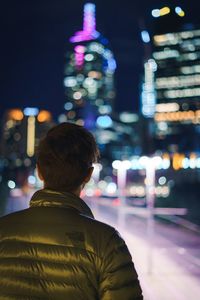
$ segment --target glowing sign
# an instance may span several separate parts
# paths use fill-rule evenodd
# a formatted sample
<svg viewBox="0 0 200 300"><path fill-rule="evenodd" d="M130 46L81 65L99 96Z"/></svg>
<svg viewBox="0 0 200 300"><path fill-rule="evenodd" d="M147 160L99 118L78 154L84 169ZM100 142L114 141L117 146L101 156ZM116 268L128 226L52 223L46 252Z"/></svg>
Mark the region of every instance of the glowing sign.
<svg viewBox="0 0 200 300"><path fill-rule="evenodd" d="M96 30L95 8L95 4L90 3L86 3L84 6L84 13L83 26L83 30L79 31L76 32L75 35L70 38L70 40L72 43L84 41L93 40L99 37L100 34Z"/></svg>

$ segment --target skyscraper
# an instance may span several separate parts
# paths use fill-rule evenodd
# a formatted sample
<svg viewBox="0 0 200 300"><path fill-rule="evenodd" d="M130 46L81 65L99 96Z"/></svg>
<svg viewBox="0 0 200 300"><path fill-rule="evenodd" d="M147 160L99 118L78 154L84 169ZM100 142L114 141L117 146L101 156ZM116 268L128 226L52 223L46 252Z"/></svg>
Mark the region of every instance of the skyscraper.
<svg viewBox="0 0 200 300"><path fill-rule="evenodd" d="M84 126L92 130L97 127L108 127L111 125L112 121L110 117L113 107L113 100L115 95L114 86L114 74L116 67L116 63L112 52L108 47L108 41L96 30L95 9L95 5L91 3L86 3L84 7L83 30L76 32L70 39L72 51L66 55L66 63L64 73L64 81L66 100L64 107L66 111L67 120Z"/></svg>
<svg viewBox="0 0 200 300"><path fill-rule="evenodd" d="M200 125L200 28L184 27L184 17L185 13L182 8L178 7L173 8L163 7L165 8L153 10L151 15L156 19L155 30L153 37L153 57L157 66L155 73L155 87L156 95L155 116L155 133L156 147L160 149L167 150L171 152L185 152L198 151L200 145L199 141Z"/></svg>

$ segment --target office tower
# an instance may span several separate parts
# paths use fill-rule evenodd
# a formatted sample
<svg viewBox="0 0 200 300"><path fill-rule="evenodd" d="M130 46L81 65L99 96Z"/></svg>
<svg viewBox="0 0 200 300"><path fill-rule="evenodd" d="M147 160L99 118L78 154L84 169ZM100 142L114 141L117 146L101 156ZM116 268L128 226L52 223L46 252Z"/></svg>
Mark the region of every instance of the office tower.
<svg viewBox="0 0 200 300"><path fill-rule="evenodd" d="M114 75L116 64L112 51L108 48L108 41L96 30L95 9L95 5L91 3L86 3L84 7L83 30L76 32L70 39L72 51L66 55L66 63L64 73L64 81L66 100L64 107L66 111L67 120L84 126L92 130L98 127L106 128L112 124L111 115L113 107L113 100L115 95L114 86Z"/></svg>
<svg viewBox="0 0 200 300"><path fill-rule="evenodd" d="M23 110L18 108L9 110L5 112L3 119L1 139L1 154L7 167L13 169L19 167L30 167L32 164L35 165L35 148L40 138L42 138L49 129L53 125L52 116L50 112L45 110L39 110L38 108L28 107Z"/></svg>
<svg viewBox="0 0 200 300"><path fill-rule="evenodd" d="M173 152L186 152L197 151L200 145L199 141L200 135L200 48L200 28L195 28L189 27L184 24L184 18L185 12L179 7L173 8L165 7L159 10L153 10L152 14L156 21L153 39L153 58L156 64L156 69L154 73L155 81L156 102L154 120L155 118L155 134L156 148Z"/></svg>

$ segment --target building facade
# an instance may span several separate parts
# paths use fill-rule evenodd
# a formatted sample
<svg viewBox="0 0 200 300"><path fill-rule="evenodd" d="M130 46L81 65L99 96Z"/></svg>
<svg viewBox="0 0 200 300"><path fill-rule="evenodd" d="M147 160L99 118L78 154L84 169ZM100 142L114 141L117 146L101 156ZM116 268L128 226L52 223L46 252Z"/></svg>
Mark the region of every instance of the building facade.
<svg viewBox="0 0 200 300"><path fill-rule="evenodd" d="M28 107L23 110L18 108L9 110L5 112L3 119L1 138L1 157L3 157L5 165L12 169L23 167L28 167L35 166L35 149L39 141L53 125L52 115L49 111L43 110L39 110L38 108Z"/></svg>
<svg viewBox="0 0 200 300"><path fill-rule="evenodd" d="M191 25L187 27L184 21L185 12L179 7L171 8L165 7L161 9L152 11L152 14L156 19L153 37L153 50L152 57L156 64L156 68L154 73L155 91L156 101L154 118L155 122L155 143L156 149L165 150L171 152L180 152L187 153L192 151L197 152L200 148L200 57L200 29Z"/></svg>
<svg viewBox="0 0 200 300"><path fill-rule="evenodd" d="M116 67L116 63L112 52L108 46L108 41L96 30L95 9L95 5L91 3L86 3L84 7L83 30L76 32L70 39L72 49L66 56L66 61L64 73L64 81L66 101L64 105L64 108L66 112L66 120L72 122L82 125L91 130L100 127L110 127L112 123L111 116L110 118L113 108L113 100L115 96L114 85L114 74Z"/></svg>
<svg viewBox="0 0 200 300"><path fill-rule="evenodd" d="M187 145L177 138L178 136L186 137L186 133L193 138L196 131L199 127L200 121L200 30L191 30L154 36L154 44L155 46L153 56L157 63L156 80L155 79L157 97L157 101L155 117L156 125L156 135L162 139L162 137L167 135L174 136L177 140L177 144L184 149L187 150Z"/></svg>

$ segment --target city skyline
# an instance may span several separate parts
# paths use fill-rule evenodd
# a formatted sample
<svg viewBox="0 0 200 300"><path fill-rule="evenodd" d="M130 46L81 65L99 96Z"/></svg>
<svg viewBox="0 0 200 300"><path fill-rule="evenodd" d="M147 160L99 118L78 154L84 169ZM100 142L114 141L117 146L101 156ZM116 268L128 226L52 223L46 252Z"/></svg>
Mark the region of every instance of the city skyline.
<svg viewBox="0 0 200 300"><path fill-rule="evenodd" d="M3 9L6 13L1 20L2 39L3 43L0 51L1 57L1 71L2 76L0 96L2 105L1 115L6 108L16 107L37 106L42 109L46 108L52 111L57 115L62 112L64 97L63 77L64 61L64 55L69 47L69 39L71 35L81 27L82 19L82 12L84 1L76 1L76 3L69 1L59 1L58 5L54 1L41 3L37 2L28 6L23 0L16 5L14 1L10 1L11 6L4 4ZM97 12L97 30L103 33L108 38L117 61L116 80L116 88L117 92L116 103L116 107L117 111L126 110L138 111L139 107L139 87L142 75L143 51L143 47L140 35L140 24L141 19L145 20L148 25L152 21L151 12L152 8L161 7L166 4L155 1L148 2L143 0L144 8L138 6L137 4L125 2L123 8L117 1L114 11L112 5L115 2L95 1ZM194 8L195 4L193 0L188 13L194 13L193 21L197 20L197 14ZM184 7L188 6L182 1ZM175 5L181 2L176 1Z"/></svg>
<svg viewBox="0 0 200 300"><path fill-rule="evenodd" d="M9 244L18 240L28 245L31 226L36 247L37 228L49 227L51 215L38 227L39 221L43 220L44 212L36 212L36 224L28 218L27 226L22 227L25 214L37 209L30 200L36 190L48 191L49 195L39 200L38 205L57 206L56 195L61 195L63 205L58 208L65 215L69 203L65 195L71 195L74 204L80 190L81 206L88 205L96 219L115 227L125 240L134 261L145 299L195 300L200 291L199 279L200 251L200 200L200 38L199 5L196 0L170 1L145 0L138 2L127 0L98 0L94 1L72 0L37 0L33 1L17 0L7 0L1 7L0 30L1 36L0 59L0 114L1 118L0 151L0 216L23 210L15 215L21 215L19 226L25 230L22 235L16 233L15 222L8 227ZM8 266L2 261L0 267L5 274L5 278L11 287L7 293L20 293L17 266L12 253ZM61 237L62 247L68 245L68 241L56 232L55 239L44 234L44 242L54 246ZM31 276L42 280L46 271L35 265ZM81 177L74 178L74 184L68 184L78 168ZM11 281L6 278L14 260ZM37 263L40 252L36 253L31 265ZM22 284L27 280L28 268L22 279ZM56 129L55 124L69 122L75 124L62 124ZM91 135L97 140L98 152ZM93 163L97 157L97 151L100 155L97 163ZM5 239L4 235L1 244L4 250ZM24 248L17 256L25 255ZM84 134L86 127L91 134ZM8 220L11 216L7 216L2 220ZM0 298L3 291L0 286ZM33 285L38 285L34 278ZM74 126L81 124L84 128ZM89 180L88 173L93 174Z"/></svg>

